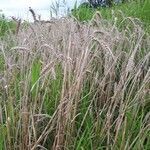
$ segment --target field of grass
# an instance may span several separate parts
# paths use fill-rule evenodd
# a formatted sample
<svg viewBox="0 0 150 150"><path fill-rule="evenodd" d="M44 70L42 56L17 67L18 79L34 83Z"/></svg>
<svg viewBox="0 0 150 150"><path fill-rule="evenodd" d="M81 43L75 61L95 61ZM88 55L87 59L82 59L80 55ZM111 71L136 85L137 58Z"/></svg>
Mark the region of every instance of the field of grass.
<svg viewBox="0 0 150 150"><path fill-rule="evenodd" d="M26 29L21 23L19 31L15 34L9 32L9 34L4 34L2 39L0 39L0 150L72 150L133 150L150 150L150 37L148 32L139 19L123 16L122 22L118 25L116 17L112 17L111 20L108 20L97 11L89 22L81 22L76 18L67 17L58 19L50 23L27 24Z"/></svg>
<svg viewBox="0 0 150 150"><path fill-rule="evenodd" d="M91 19L95 12L95 11L99 11L103 17L104 18L111 21L114 17L118 19L117 22L119 25L124 19L124 18L128 17L132 17L140 19L143 23L145 29L150 33L150 1L148 0L134 0L129 3L123 3L116 5L112 5L114 6L109 8L105 7L101 7L96 9L86 7L82 7L76 8L76 6L72 13L78 20L82 21L86 21Z"/></svg>

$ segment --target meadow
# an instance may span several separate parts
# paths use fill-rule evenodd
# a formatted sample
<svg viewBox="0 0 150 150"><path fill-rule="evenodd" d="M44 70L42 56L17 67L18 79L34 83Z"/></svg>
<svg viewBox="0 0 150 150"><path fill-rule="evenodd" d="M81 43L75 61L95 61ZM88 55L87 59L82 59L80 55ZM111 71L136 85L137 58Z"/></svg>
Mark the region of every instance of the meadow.
<svg viewBox="0 0 150 150"><path fill-rule="evenodd" d="M132 17L140 19L142 21L143 25L147 32L150 32L150 1L148 0L130 0L130 2L128 3L113 4L113 7L108 8L106 7L98 7L97 10L102 14L103 18L104 18L110 21L114 19L114 15L118 20L117 21L118 25L123 21L124 17ZM91 8L86 5L80 5L78 8L75 4L74 10L73 8L72 13L79 21L86 21L92 19L93 16L95 12L95 9Z"/></svg>
<svg viewBox="0 0 150 150"><path fill-rule="evenodd" d="M118 10L112 11L111 7L106 14L106 8L101 8L103 11L87 9L88 19L81 12L85 12L85 7L80 10L75 10L71 16L53 20L48 23L43 22L18 24L2 19L1 27L0 52L0 150L72 150L150 150L150 45L149 24L150 20L143 19L150 16L142 15L145 9L138 14L138 10L134 13L140 17L130 15L125 12ZM114 9L126 7L127 10L130 5L125 4L120 6L115 6ZM128 13L132 11L129 9Z"/></svg>

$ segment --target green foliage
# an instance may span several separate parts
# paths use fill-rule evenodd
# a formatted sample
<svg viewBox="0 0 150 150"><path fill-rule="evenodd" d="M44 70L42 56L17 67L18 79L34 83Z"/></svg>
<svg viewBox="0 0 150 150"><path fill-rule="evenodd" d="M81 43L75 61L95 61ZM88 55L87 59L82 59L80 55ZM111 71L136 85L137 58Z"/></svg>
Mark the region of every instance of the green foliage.
<svg viewBox="0 0 150 150"><path fill-rule="evenodd" d="M4 15L0 15L0 37L4 36L6 33L12 33L10 32L15 31L15 23L14 22L7 19L6 19Z"/></svg>
<svg viewBox="0 0 150 150"><path fill-rule="evenodd" d="M48 77L46 80L46 82L43 88L42 89L45 94L44 101L44 106L45 110L44 112L51 116L53 114L57 107L59 102L58 99L60 99L60 91L62 87L62 68L60 64L58 64L55 69L56 73L56 75L55 79Z"/></svg>
<svg viewBox="0 0 150 150"><path fill-rule="evenodd" d="M146 30L149 31L150 31L150 1L148 0L141 1L139 0L135 0L137 1L133 1L125 3L121 3L117 5L113 5L113 6L108 8L106 7L100 7L96 9L95 9L88 7L82 6L82 5L72 11L72 15L76 17L78 20L82 21L86 21L91 20L94 13L98 10L104 18L108 20L112 20L112 18L116 16L119 22L117 23L120 23L123 19L123 17L133 17L138 18L142 21L144 25ZM119 11L120 13L121 11L122 15L118 16Z"/></svg>
<svg viewBox="0 0 150 150"><path fill-rule="evenodd" d="M4 146L5 137L7 132L7 130L5 126L6 125L1 125L0 123L0 150L3 150Z"/></svg>
<svg viewBox="0 0 150 150"><path fill-rule="evenodd" d="M38 85L40 78L41 64L38 59L37 59L33 61L31 72L31 85L32 97L36 97L38 89L38 87L39 83Z"/></svg>
<svg viewBox="0 0 150 150"><path fill-rule="evenodd" d="M82 21L86 21L92 18L93 15L95 11L91 8L89 7L79 7L78 9L74 9L72 12L72 15L76 17L78 20Z"/></svg>

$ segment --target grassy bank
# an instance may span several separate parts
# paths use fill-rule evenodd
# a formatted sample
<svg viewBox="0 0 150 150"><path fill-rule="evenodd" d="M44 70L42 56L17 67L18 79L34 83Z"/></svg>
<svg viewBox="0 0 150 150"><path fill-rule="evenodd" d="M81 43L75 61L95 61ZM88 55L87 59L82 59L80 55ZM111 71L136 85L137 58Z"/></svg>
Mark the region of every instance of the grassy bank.
<svg viewBox="0 0 150 150"><path fill-rule="evenodd" d="M150 147L150 99L149 94L150 70L149 66L150 62L150 40L149 36L141 27L141 23L135 19L126 17L122 28L118 28L116 24L116 20L107 21L97 12L89 23L81 23L75 19L67 18L60 19L48 24L30 24L28 27L20 29L17 35L7 35L4 39L0 41L0 149L11 150L17 149L22 150L31 149L29 150L40 149L69 149L84 150L121 149L126 150L135 149L143 149L148 150Z"/></svg>
<svg viewBox="0 0 150 150"><path fill-rule="evenodd" d="M91 20L93 15L96 12L94 11L99 11L103 17L104 18L111 21L112 20L113 20L115 16L117 19L117 23L120 24L124 19L124 18L128 17L132 17L140 19L143 24L146 31L150 32L150 1L148 0L142 0L144 1L138 0L134 0L128 3L121 3L117 5L114 4L113 6L109 8L107 7L100 7L96 9L91 8L83 6L79 7L80 8L75 8L72 12L73 16L75 16L78 20L83 21Z"/></svg>

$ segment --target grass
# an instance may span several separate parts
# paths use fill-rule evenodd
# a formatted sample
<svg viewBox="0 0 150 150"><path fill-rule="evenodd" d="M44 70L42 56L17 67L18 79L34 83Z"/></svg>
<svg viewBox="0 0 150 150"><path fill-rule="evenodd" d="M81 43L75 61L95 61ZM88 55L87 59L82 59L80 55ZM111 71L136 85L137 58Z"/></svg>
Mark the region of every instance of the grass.
<svg viewBox="0 0 150 150"><path fill-rule="evenodd" d="M1 71L1 77L0 96L1 100L0 107L0 149L58 149L122 149L149 149L150 134L149 105L149 83L150 79L149 60L149 42L149 36L139 25L136 20L127 18L125 29L119 32L118 28L111 23L99 18L100 16L97 12L89 23L83 24L70 18L60 19L48 25L32 25L27 28L20 29L18 35L11 36L14 45L9 44L10 40L9 38L2 41L0 55L2 64ZM128 23L132 21L132 26Z"/></svg>
<svg viewBox="0 0 150 150"><path fill-rule="evenodd" d="M132 1L129 3L125 3L117 5L112 5L114 6L109 8L105 7L101 7L96 9L96 10L91 8L83 7L75 8L72 13L78 20L82 21L86 21L92 19L92 17L97 9L100 12L103 17L104 18L111 21L115 16L118 20L118 24L120 24L120 23L124 17L132 17L140 19L143 23L144 26L147 32L148 31L149 33L150 25L150 6L150 1L148 0L142 0L144 1L138 0L134 0L136 1Z"/></svg>
<svg viewBox="0 0 150 150"><path fill-rule="evenodd" d="M0 150L13 150L17 149L22 150L47 149L60 150L58 149L95 150L111 149L114 150L120 149L127 150L149 150L150 146L150 98L149 94L150 84L150 38L149 34L142 25L141 20L123 15L117 18L123 21L119 25L114 14L109 20L110 15L103 16L98 12L91 14L91 20L87 22L80 22L78 17L74 18L69 17L57 19L53 22L47 24L34 23L28 24L24 28L24 24L20 24L17 34L12 34L10 29L9 34L5 34L0 41ZM124 6L115 6L119 8Z"/></svg>
<svg viewBox="0 0 150 150"><path fill-rule="evenodd" d="M10 21L5 18L6 17L0 14L0 37L6 36L4 35L12 32L14 32L15 28L15 23L14 22L10 20Z"/></svg>

